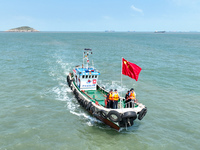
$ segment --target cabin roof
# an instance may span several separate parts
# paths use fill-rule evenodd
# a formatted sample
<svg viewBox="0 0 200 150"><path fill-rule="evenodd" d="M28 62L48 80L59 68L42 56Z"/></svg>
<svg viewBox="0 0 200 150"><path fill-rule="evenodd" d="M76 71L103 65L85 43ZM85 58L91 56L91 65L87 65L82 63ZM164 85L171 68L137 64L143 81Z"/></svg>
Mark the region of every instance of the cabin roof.
<svg viewBox="0 0 200 150"><path fill-rule="evenodd" d="M100 72L98 71L94 68L75 68L75 69L77 73L77 74L84 75L100 75Z"/></svg>

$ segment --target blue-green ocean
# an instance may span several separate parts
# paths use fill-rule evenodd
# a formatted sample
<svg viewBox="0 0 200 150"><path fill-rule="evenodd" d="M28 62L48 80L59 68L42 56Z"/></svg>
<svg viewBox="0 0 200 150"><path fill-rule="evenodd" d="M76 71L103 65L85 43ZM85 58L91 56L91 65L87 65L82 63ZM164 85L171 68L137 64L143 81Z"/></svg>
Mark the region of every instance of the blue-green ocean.
<svg viewBox="0 0 200 150"><path fill-rule="evenodd" d="M92 150L138 150L142 149L149 150L198 150L200 147L200 41L200 33L163 33L165 34L131 32L117 33L63 32L17 33L10 33L0 32L0 150L75 150L79 149ZM147 115L141 121L136 120L133 126L126 129L122 129L118 132L89 115L79 104L76 100L71 90L67 85L66 76L75 65L82 65L82 53L84 48L91 48L94 54L90 57L93 61L95 66L101 73L98 83L108 89L113 88L117 88L120 94L124 95L127 90L133 87L137 94L137 99L142 103L146 105L148 109ZM122 87L121 84L121 61L122 57L133 63L139 65L142 69L138 82L126 76L122 76Z"/></svg>

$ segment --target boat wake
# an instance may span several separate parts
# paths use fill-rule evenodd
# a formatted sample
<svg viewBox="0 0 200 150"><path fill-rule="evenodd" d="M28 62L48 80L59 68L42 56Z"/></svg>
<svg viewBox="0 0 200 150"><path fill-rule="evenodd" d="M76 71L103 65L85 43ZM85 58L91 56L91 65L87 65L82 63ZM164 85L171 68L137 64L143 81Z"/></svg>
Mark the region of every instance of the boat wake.
<svg viewBox="0 0 200 150"><path fill-rule="evenodd" d="M71 111L69 112L75 115L80 117L81 119L82 117L86 120L87 120L89 121L85 124L88 124L90 126L94 126L94 123L101 123L102 125L102 122L95 118L83 112L78 112L78 113L74 111Z"/></svg>
<svg viewBox="0 0 200 150"><path fill-rule="evenodd" d="M65 106L70 113L84 119L86 121L85 123L89 126L93 126L97 123L103 124L102 123L102 122L91 116L84 110L79 108L81 107L75 98L71 90L68 86L66 81L66 77L72 68L70 67L74 65L73 64L65 62L59 57L57 55L53 56L53 57L55 61L53 62L49 62L49 75L52 79L54 83L55 82L53 87L51 88L49 88L43 92L43 96L51 95L57 100L61 101L66 102Z"/></svg>

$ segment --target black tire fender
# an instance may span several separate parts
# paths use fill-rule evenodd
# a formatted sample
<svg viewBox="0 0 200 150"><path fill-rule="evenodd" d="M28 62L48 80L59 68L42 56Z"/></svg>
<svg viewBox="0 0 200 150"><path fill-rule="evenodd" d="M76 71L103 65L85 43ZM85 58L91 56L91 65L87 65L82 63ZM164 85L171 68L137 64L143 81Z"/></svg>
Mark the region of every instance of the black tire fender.
<svg viewBox="0 0 200 150"><path fill-rule="evenodd" d="M95 105L94 107L93 104L90 108L90 110L93 114L96 110Z"/></svg>
<svg viewBox="0 0 200 150"><path fill-rule="evenodd" d="M76 95L76 89L74 89L73 93Z"/></svg>
<svg viewBox="0 0 200 150"><path fill-rule="evenodd" d="M90 110L90 108L92 104L92 102L89 102L86 107L86 110Z"/></svg>
<svg viewBox="0 0 200 150"><path fill-rule="evenodd" d="M133 120L134 122L133 118L121 118L123 119L119 122L118 123L120 127L129 127L133 125L134 124Z"/></svg>
<svg viewBox="0 0 200 150"><path fill-rule="evenodd" d="M104 110L100 110L99 114L100 114L101 117L107 119L107 112Z"/></svg>
<svg viewBox="0 0 200 150"><path fill-rule="evenodd" d="M80 97L77 97L77 101L80 102Z"/></svg>
<svg viewBox="0 0 200 150"><path fill-rule="evenodd" d="M76 92L75 97L77 100L78 98L78 94Z"/></svg>
<svg viewBox="0 0 200 150"><path fill-rule="evenodd" d="M109 119L113 122L117 122L121 121L122 118L121 117L120 113L116 111L112 110L107 114L109 115L107 115Z"/></svg>
<svg viewBox="0 0 200 150"><path fill-rule="evenodd" d="M82 101L83 101L80 97L79 101L80 105Z"/></svg>
<svg viewBox="0 0 200 150"><path fill-rule="evenodd" d="M81 100L80 103L81 106L83 106L84 100Z"/></svg>
<svg viewBox="0 0 200 150"><path fill-rule="evenodd" d="M71 87L71 83L72 81L70 79L68 83L69 87Z"/></svg>
<svg viewBox="0 0 200 150"><path fill-rule="evenodd" d="M86 108L88 103L86 100L83 102L83 107Z"/></svg>
<svg viewBox="0 0 200 150"><path fill-rule="evenodd" d="M142 120L144 116L145 116L147 112L147 108L146 107L144 108L139 112L138 119L141 120Z"/></svg>
<svg viewBox="0 0 200 150"><path fill-rule="evenodd" d="M133 120L137 119L137 115L136 112L132 111L127 111L129 112L125 112L122 117L123 118L132 118Z"/></svg>

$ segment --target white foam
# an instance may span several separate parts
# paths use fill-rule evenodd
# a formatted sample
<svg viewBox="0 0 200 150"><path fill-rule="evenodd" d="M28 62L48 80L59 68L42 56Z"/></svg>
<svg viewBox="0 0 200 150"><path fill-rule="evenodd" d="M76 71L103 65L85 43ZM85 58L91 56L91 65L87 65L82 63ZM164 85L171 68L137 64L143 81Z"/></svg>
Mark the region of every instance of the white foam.
<svg viewBox="0 0 200 150"><path fill-rule="evenodd" d="M110 89L114 89L112 90L117 89L119 93L119 94L123 92L124 94L128 89L130 88L128 88L124 85L121 86L121 81L112 81L112 83L111 83L108 81L101 81L100 79L99 83L103 83L102 82L106 84L101 85L101 84L99 85L105 87L105 90L106 88L108 92ZM123 96L122 94L121 96Z"/></svg>
<svg viewBox="0 0 200 150"><path fill-rule="evenodd" d="M71 89L68 86L66 80L66 76L69 72L71 70L71 66L73 66L73 64L67 63L62 60L59 56L55 55L54 54L53 58L56 59L55 63L50 64L51 67L49 69L50 71L49 76L53 77L52 78L52 80L57 81L57 85L54 87L48 89L43 93L48 94L52 94L52 92L55 96L55 99L61 101L65 101L66 103L65 107L70 111L70 113L79 117L87 121L85 123L89 126L94 126L95 123L102 123L102 122L86 113L86 111L78 108L80 108L80 106L77 101L71 93L72 93ZM126 89L126 88L120 86L121 83L118 81L113 81L111 85L107 82L104 83L107 83L105 88L111 89L110 88L116 89L114 88L118 89L118 92L127 90Z"/></svg>

